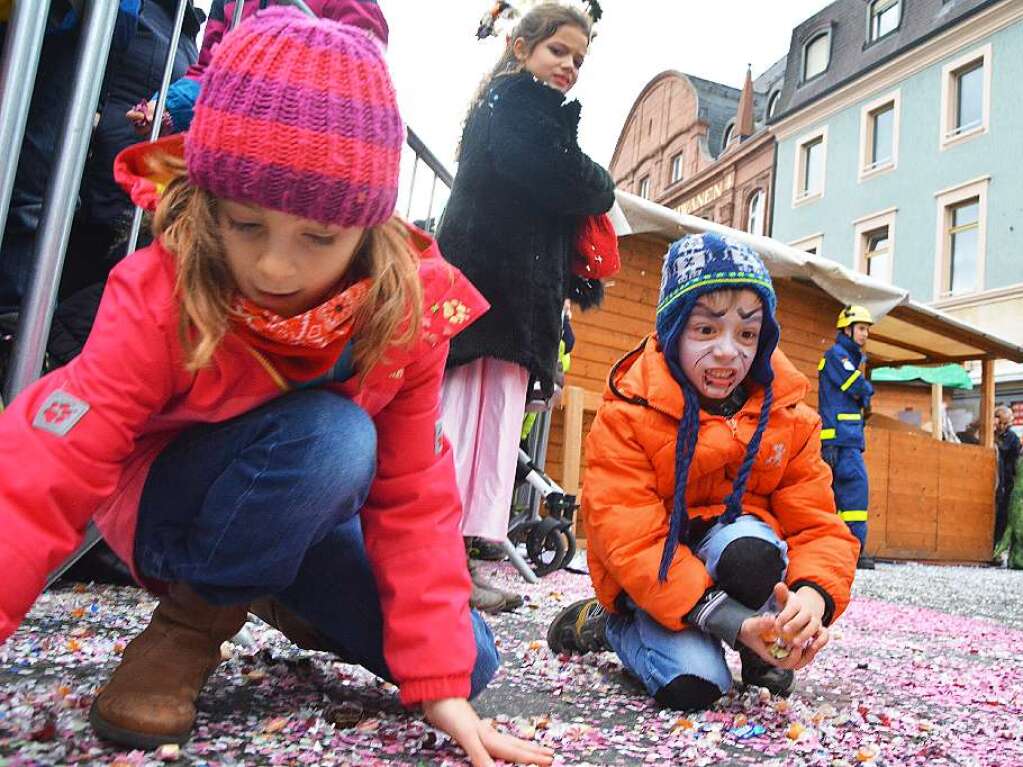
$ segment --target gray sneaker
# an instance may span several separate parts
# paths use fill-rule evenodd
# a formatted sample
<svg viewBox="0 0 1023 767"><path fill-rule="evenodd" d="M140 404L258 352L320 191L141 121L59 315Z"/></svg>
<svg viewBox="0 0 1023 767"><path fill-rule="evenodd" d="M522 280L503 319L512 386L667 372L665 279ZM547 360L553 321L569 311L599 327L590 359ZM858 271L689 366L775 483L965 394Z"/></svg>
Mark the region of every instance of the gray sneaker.
<svg viewBox="0 0 1023 767"><path fill-rule="evenodd" d="M612 649L606 637L607 612L595 598L575 602L562 610L555 618L548 629L547 640L550 649L557 654L582 654L593 652L608 651Z"/></svg>

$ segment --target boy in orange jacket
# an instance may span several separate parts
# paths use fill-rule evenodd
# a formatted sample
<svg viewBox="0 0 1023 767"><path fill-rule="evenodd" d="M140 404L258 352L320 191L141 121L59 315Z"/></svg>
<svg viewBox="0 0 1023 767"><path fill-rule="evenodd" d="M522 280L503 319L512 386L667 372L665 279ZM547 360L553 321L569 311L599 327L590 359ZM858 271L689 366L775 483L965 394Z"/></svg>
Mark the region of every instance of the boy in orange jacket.
<svg viewBox="0 0 1023 767"><path fill-rule="evenodd" d="M743 681L785 696L792 690L794 670L807 666L830 639L827 628L848 605L859 544L836 514L829 471L820 454L820 418L803 401L809 383L777 348L780 332L775 316L776 298L768 271L757 254L744 245L715 234L685 237L671 246L665 261L654 335L616 364L586 444L588 464L582 497L587 533L589 567L597 598L577 602L561 612L550 626L547 643L558 654L612 649L662 706L685 710L706 708L732 687L722 643L740 651Z"/></svg>

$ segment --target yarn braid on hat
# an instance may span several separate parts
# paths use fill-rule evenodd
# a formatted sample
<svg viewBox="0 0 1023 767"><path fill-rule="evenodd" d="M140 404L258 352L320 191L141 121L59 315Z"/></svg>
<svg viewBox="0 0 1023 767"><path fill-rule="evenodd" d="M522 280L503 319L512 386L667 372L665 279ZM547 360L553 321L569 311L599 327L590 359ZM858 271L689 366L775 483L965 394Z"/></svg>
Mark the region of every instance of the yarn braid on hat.
<svg viewBox="0 0 1023 767"><path fill-rule="evenodd" d="M700 404L697 391L682 370L678 353L679 339L699 296L721 289L751 290L759 296L763 305L763 318L758 346L748 377L764 387L763 402L756 427L729 495L724 499L725 511L719 519L726 524L734 522L742 512L742 498L769 419L773 398L773 371L769 361L780 339L780 330L775 316L777 301L770 275L759 256L750 248L729 238L715 234L685 236L671 245L665 259L656 318L656 330L667 365L682 389L684 406L677 433L676 448L674 505L669 521L669 528L659 568L659 579L664 583L680 542L688 542L689 520L685 489L698 437Z"/></svg>
<svg viewBox="0 0 1023 767"><path fill-rule="evenodd" d="M390 77L379 49L360 29L327 19L313 19L294 8L274 7L258 13L225 36L205 73L193 120L185 142L186 165L191 182L215 195L342 227L372 227L387 221L394 213L404 129Z"/></svg>

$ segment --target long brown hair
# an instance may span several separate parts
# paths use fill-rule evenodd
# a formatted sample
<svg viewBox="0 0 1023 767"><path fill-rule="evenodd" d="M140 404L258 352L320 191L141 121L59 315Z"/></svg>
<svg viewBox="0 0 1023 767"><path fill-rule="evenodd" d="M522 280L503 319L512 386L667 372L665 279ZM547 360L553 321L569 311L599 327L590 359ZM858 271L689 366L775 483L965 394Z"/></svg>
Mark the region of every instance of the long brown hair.
<svg viewBox="0 0 1023 767"><path fill-rule="evenodd" d="M216 196L189 183L183 159L164 154L149 159L155 173L170 178L153 218L153 232L176 259L176 291L181 316L179 329L187 370L195 371L207 364L228 329L235 284L229 270L219 232ZM422 311L422 289L418 273L418 258L412 248L405 225L395 216L385 223L367 230L347 275L355 279L370 278L370 290L354 319L353 336L354 341L353 358L358 375L363 376L384 356L388 348L406 346L418 336Z"/></svg>
<svg viewBox="0 0 1023 767"><path fill-rule="evenodd" d="M483 99L489 86L496 78L518 73L523 70L523 65L515 55L514 46L516 39L522 38L525 45L527 56L543 41L553 36L564 25L575 26L583 32L588 40L592 39L592 22L589 16L581 10L554 2L545 2L536 6L521 19L508 38L504 51L491 71L483 78L472 99L467 113L466 122Z"/></svg>

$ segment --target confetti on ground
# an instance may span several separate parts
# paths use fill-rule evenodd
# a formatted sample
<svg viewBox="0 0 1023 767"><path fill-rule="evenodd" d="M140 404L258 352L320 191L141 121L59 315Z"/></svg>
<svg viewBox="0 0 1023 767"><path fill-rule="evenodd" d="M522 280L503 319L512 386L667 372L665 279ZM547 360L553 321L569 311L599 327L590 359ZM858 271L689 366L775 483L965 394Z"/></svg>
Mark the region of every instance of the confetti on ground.
<svg viewBox="0 0 1023 767"><path fill-rule="evenodd" d="M858 576L853 604L834 629L832 643L808 670L798 673L795 691L787 701L771 697L766 690L739 688L706 712L686 713L659 710L610 653L561 660L549 653L543 640L549 620L567 603L590 594L588 577L560 572L526 587L507 564L486 568L495 583L527 595L524 607L491 620L504 659L502 671L476 704L498 727L555 747L558 765L749 765L851 767L950 765L973 767L1023 765L1023 573L992 569L887 564ZM0 648L0 767L75 765L91 767L239 767L243 765L458 765L466 763L451 742L398 705L393 687L324 654L301 652L263 623L251 622L244 645L225 645L228 657L201 698L197 734L186 747L149 753L126 752L96 739L87 722L88 707L130 638L145 625L155 602L143 592L128 588L74 586L48 593L38 602L22 629ZM736 677L737 657L728 653Z"/></svg>

